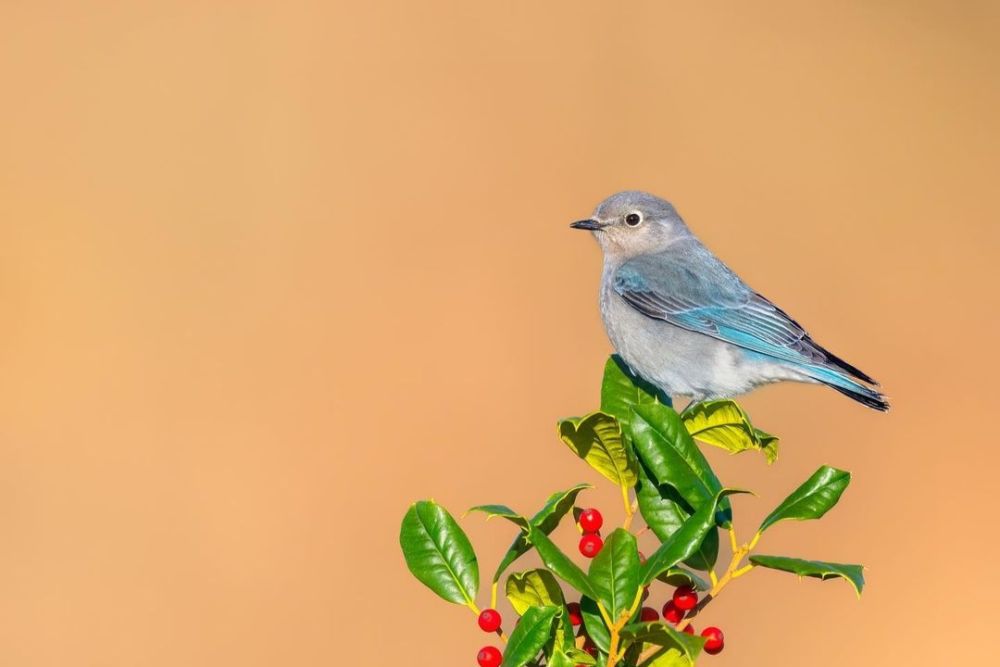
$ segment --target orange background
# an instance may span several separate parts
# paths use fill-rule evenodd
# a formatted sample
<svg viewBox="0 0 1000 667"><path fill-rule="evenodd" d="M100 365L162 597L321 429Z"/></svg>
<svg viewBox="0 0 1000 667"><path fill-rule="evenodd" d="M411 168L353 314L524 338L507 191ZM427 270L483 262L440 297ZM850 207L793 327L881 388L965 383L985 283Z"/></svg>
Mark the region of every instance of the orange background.
<svg viewBox="0 0 1000 667"><path fill-rule="evenodd" d="M0 6L0 562L0 664L14 666L471 665L484 638L466 609L441 602L409 576L397 547L398 524L410 500L432 496L459 514L473 504L498 501L532 512L552 490L599 479L557 442L554 420L594 409L607 346L596 309L599 255L593 240L566 227L616 189L645 188L672 199L697 233L752 284L808 326L820 341L881 380L895 404L889 416L877 414L819 387L764 388L744 401L758 424L784 437L779 463L711 453L725 483L758 489L759 497L735 501L744 532L822 462L850 469L856 477L840 505L822 522L779 525L760 544L764 552L866 563L869 587L860 603L842 582L822 583L764 571L733 583L703 617L726 630L728 647L711 665L983 665L996 651L995 501L998 235L998 7L994 2L694 3L642 2L8 2ZM487 579L512 535L507 526L471 515L464 520ZM615 491L603 484L582 498L619 520ZM572 550L571 525L556 536Z"/></svg>

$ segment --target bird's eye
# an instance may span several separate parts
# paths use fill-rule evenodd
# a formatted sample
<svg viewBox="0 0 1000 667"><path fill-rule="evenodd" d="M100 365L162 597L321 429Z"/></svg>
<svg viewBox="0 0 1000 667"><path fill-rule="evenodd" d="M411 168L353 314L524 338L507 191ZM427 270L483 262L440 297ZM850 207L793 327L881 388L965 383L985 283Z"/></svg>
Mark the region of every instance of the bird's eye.
<svg viewBox="0 0 1000 667"><path fill-rule="evenodd" d="M629 214L625 217L625 221L628 226L634 227L640 224L642 220L640 214L634 212Z"/></svg>

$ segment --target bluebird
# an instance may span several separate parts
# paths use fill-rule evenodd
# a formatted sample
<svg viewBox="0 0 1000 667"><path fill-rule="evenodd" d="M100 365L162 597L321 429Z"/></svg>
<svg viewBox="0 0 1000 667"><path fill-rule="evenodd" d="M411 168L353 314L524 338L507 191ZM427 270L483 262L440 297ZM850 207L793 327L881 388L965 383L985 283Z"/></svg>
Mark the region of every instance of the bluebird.
<svg viewBox="0 0 1000 667"><path fill-rule="evenodd" d="M887 412L889 405L873 378L823 348L792 318L766 298L752 289L695 237L670 202L644 192L628 191L615 194L599 203L591 218L573 223L570 227L592 231L603 252L600 306L605 329L617 353L633 372L670 395L697 401L736 396L765 384L788 381L823 384L873 409Z"/></svg>

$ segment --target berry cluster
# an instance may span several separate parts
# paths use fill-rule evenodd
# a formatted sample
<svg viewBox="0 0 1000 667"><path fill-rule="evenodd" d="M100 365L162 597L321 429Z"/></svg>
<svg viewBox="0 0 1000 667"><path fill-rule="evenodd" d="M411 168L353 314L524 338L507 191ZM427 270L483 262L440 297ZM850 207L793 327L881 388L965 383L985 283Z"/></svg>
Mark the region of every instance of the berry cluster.
<svg viewBox="0 0 1000 667"><path fill-rule="evenodd" d="M690 611L696 608L699 600L697 591L691 586L683 585L675 589L670 600L663 605L661 613L649 606L640 607L640 622L658 622L662 618L664 622L678 627ZM603 517L596 508L587 508L579 513L578 526L582 534L579 544L579 553L588 558L594 558L604 546L599 532L603 524ZM583 620L580 604L576 602L567 603L567 609L572 626L580 628L578 635L584 638L583 650L595 657L599 651L582 626ZM724 648L724 635L718 627L707 627L700 633L706 640L704 647L705 652L712 655L718 654ZM478 615L478 626L485 632L500 632L502 621L501 613L494 609L485 609ZM479 652L476 658L480 667L500 667L503 659L501 651L493 646L485 646ZM683 625L682 631L690 635L695 635L695 628L689 622ZM644 603L649 595L648 586L641 594ZM644 562L646 557L640 551L640 559Z"/></svg>
<svg viewBox="0 0 1000 667"><path fill-rule="evenodd" d="M581 510L578 521L578 526L583 534L580 540L578 548L581 554L587 558L593 558L599 553L603 546L603 541L599 532L603 524L603 518L600 512L594 508Z"/></svg>
<svg viewBox="0 0 1000 667"><path fill-rule="evenodd" d="M497 610L489 608L484 610L479 615L478 622L479 627L485 632L498 632L502 624L502 616ZM501 665L503 656L500 650L494 646L485 646L479 652L477 656L477 661L480 667L498 667Z"/></svg>
<svg viewBox="0 0 1000 667"><path fill-rule="evenodd" d="M694 610L698 603L698 595L694 588L687 586L681 586L675 589L671 599L666 602L662 608L662 616L664 621L676 626L682 622L689 611ZM714 655L722 651L724 644L724 637L722 631L716 627L707 627L701 632L701 636L706 638L704 649L707 653ZM656 610L644 607L642 621L647 621L646 614L646 609L651 612L649 620L658 620ZM690 621L682 629L686 634L694 635L695 631Z"/></svg>

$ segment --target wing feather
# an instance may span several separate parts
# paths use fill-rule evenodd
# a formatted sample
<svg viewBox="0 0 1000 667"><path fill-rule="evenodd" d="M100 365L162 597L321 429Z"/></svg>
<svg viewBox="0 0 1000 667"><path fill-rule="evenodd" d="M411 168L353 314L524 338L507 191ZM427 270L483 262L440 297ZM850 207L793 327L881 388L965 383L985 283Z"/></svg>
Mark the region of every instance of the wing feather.
<svg viewBox="0 0 1000 667"><path fill-rule="evenodd" d="M803 327L763 296L749 288L741 279L698 242L693 240L672 247L662 253L634 258L619 268L613 278L613 288L631 306L647 316L781 360L801 364L837 365L832 360L841 361L813 342ZM872 380L850 366L852 374L868 381Z"/></svg>

